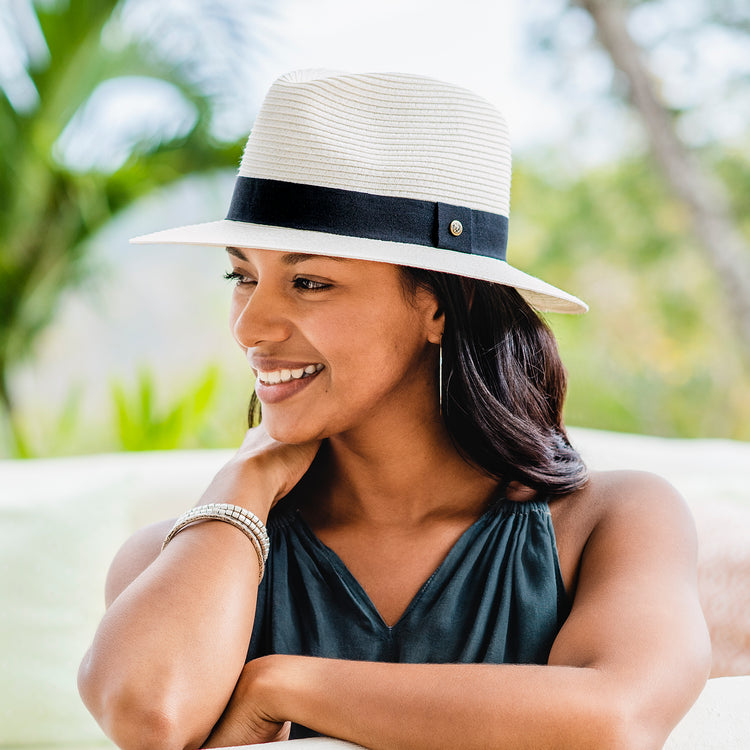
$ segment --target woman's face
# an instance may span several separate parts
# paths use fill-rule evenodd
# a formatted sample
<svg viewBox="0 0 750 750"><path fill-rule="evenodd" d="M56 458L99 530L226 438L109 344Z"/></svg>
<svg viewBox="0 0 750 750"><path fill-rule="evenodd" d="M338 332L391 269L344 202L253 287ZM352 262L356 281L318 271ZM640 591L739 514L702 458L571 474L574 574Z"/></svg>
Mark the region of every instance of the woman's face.
<svg viewBox="0 0 750 750"><path fill-rule="evenodd" d="M263 422L271 437L292 443L341 434L394 415L423 410L437 410L437 347L444 325L435 297L422 289L412 296L404 290L399 267L390 264L266 250L227 248L233 269L229 277L236 281L231 308L231 325L234 337L246 353L256 377L256 392L263 406Z"/></svg>

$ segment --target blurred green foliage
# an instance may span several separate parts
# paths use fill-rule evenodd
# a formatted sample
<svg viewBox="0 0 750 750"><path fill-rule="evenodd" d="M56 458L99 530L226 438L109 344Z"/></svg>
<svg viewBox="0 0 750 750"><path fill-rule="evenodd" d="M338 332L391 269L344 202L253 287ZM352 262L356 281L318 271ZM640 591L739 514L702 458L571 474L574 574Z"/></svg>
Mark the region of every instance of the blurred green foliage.
<svg viewBox="0 0 750 750"><path fill-rule="evenodd" d="M202 363L197 371L175 383L166 383L149 365L142 365L132 378L113 378L101 403L94 409L86 408L83 384L73 385L59 407L52 409L43 397L38 403L26 404L20 414L27 439L27 456L62 456L105 452L216 448L226 448L239 445L247 428L246 408L252 383L250 377L232 378L216 364ZM6 446L0 446L0 456L19 457Z"/></svg>
<svg viewBox="0 0 750 750"><path fill-rule="evenodd" d="M15 455L26 455L33 452L15 412L8 371L32 352L40 332L49 324L64 292L87 276L87 239L120 211L148 193L187 174L237 164L242 144L217 142L210 133L212 99L195 80L190 67L154 53L153 40L131 40L118 44L103 44L104 29L119 7L118 0L69 0L65 2L48 2L34 6L44 52L32 35L22 33L23 25L6 29L17 42L33 96L15 104L6 89L0 97L0 193L3 197L0 209L0 406ZM63 164L55 150L67 127L86 107L103 84L133 76L152 78L172 87L195 116L187 128L163 137L144 132L129 148L130 156L116 169L75 170ZM13 15L4 14L0 21L7 23Z"/></svg>
<svg viewBox="0 0 750 750"><path fill-rule="evenodd" d="M748 365L741 356L720 287L690 235L688 216L666 192L646 157L638 157L595 169L573 178L552 178L541 168L527 165L514 171L514 206L511 235L512 262L584 298L592 309L581 318L550 315L549 321L557 335L570 378L567 420L569 424L665 436L750 438L750 394ZM716 168L727 177L740 217L750 215L750 165L745 154L725 155Z"/></svg>
<svg viewBox="0 0 750 750"><path fill-rule="evenodd" d="M219 369L215 366L210 366L197 382L189 385L184 392L172 397L170 402L160 410L157 401L157 390L155 378L148 369L141 369L135 391L129 394L121 382L114 382L111 387L112 401L115 408L115 422L118 447L125 451L163 450L200 445L201 431L206 422L206 416L214 401L219 380Z"/></svg>

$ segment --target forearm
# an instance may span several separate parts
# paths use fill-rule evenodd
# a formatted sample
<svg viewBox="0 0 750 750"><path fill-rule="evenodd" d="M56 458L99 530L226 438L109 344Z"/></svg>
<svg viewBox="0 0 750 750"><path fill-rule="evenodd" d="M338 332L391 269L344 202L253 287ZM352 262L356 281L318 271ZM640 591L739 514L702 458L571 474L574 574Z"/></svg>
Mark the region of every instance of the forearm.
<svg viewBox="0 0 750 750"><path fill-rule="evenodd" d="M422 748L426 747L477 748L611 748L660 746L658 738L652 738L631 724L627 707L616 695L604 673L596 669L554 666L393 664L275 656L266 664L267 675L259 677L257 695L264 713L279 720L289 719L325 734L373 748Z"/></svg>
<svg viewBox="0 0 750 750"><path fill-rule="evenodd" d="M260 564L253 544L242 532L221 520L196 522L178 533L160 553L161 543L168 530L158 525L139 532L120 551L109 571L106 599L110 604L79 671L79 689L86 705L105 730L121 748L170 750L201 746L226 707L241 675L254 622ZM261 428L249 429L237 453L215 476L198 504L227 503L239 505L266 521L271 508L295 486L307 470L320 445L319 441L289 446L274 440Z"/></svg>
<svg viewBox="0 0 750 750"><path fill-rule="evenodd" d="M258 579L257 553L242 533L221 521L196 524L179 533L153 563L112 603L101 623L91 647L80 669L79 684L83 700L108 734L122 747L175 746L197 745L206 737L229 699L243 665L253 623Z"/></svg>

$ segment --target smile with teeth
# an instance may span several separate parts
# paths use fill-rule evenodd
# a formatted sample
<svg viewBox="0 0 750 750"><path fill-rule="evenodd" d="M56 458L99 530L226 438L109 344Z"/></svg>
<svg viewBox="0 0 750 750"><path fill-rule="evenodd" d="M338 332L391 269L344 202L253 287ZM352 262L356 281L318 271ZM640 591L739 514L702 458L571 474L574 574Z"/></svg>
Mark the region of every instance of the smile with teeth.
<svg viewBox="0 0 750 750"><path fill-rule="evenodd" d="M322 363L308 365L303 368L293 369L284 369L266 372L258 370L257 377L260 382L267 385L271 385L305 378L315 374L325 367Z"/></svg>

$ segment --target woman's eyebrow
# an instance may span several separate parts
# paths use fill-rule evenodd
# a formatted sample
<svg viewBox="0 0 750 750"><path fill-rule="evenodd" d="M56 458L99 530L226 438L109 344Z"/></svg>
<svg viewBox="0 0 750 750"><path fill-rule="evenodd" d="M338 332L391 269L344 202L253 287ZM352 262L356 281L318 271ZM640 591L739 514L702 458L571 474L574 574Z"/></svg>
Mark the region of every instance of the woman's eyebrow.
<svg viewBox="0 0 750 750"><path fill-rule="evenodd" d="M330 260L340 262L349 262L350 259L342 258L331 256L306 253L284 253L281 257L282 264L290 266L295 265L311 260L318 259ZM227 253L236 257L248 263L248 259L241 249L233 246L226 246Z"/></svg>
<svg viewBox="0 0 750 750"><path fill-rule="evenodd" d="M331 256L305 253L285 253L281 258L282 263L289 266L294 265L308 261L317 259L330 260L340 262L349 262L349 259Z"/></svg>
<svg viewBox="0 0 750 750"><path fill-rule="evenodd" d="M238 257L242 260L247 261L247 258L242 251L238 248L230 246L226 246L226 250L228 254Z"/></svg>

